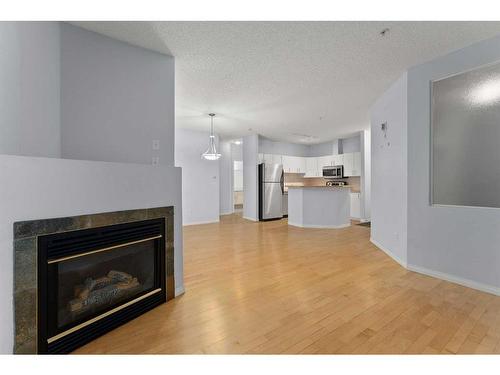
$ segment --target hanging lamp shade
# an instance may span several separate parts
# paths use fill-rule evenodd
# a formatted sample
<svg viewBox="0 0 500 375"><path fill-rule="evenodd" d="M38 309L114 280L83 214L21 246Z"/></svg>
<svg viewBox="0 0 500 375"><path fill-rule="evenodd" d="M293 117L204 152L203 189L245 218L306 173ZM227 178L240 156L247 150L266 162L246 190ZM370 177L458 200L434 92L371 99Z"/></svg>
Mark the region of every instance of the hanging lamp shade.
<svg viewBox="0 0 500 375"><path fill-rule="evenodd" d="M214 131L213 120L214 116L215 118L215 113L210 113L209 115L211 119L211 127L209 139L209 146L206 152L205 152L201 155L203 159L210 160L218 160L221 156L221 154L217 152L216 148Z"/></svg>

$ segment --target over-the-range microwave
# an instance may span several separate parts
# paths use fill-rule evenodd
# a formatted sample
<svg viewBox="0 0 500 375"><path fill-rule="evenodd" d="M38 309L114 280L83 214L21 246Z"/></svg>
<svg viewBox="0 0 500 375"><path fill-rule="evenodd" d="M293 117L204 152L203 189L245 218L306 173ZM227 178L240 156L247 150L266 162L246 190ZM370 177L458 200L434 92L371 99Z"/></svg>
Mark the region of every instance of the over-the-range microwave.
<svg viewBox="0 0 500 375"><path fill-rule="evenodd" d="M344 178L343 169L343 165L339 165L335 166L324 166L322 170L324 178L328 178L332 179L337 178Z"/></svg>

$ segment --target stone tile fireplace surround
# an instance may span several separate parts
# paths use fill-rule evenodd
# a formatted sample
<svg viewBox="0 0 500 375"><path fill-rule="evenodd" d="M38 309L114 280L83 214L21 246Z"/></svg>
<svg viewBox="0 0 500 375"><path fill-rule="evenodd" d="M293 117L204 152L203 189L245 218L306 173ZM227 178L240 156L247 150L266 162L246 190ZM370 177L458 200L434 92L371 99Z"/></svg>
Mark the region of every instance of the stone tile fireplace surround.
<svg viewBox="0 0 500 375"><path fill-rule="evenodd" d="M38 292L37 277L37 250L38 236L87 229L160 218L165 218L165 235L166 288L167 300L174 298L175 289L174 278L173 207L155 208L131 210L51 219L35 220L14 223L14 299L15 339L14 352L29 354L38 353L37 340L38 322L37 301Z"/></svg>

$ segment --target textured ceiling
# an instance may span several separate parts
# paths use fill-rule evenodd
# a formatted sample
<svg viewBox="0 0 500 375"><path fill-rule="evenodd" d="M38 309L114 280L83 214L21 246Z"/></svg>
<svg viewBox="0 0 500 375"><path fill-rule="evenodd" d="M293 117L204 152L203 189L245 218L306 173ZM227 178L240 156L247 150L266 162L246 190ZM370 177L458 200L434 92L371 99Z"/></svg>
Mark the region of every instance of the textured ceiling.
<svg viewBox="0 0 500 375"><path fill-rule="evenodd" d="M213 112L217 114L215 121L216 132L225 138L233 138L257 132L272 139L300 143L317 143L348 135L368 127L370 106L406 68L500 33L500 22L74 22L74 24L121 40L175 56L176 60L176 126L193 129L208 130L209 122L208 113ZM383 38L380 33L385 27L390 29Z"/></svg>

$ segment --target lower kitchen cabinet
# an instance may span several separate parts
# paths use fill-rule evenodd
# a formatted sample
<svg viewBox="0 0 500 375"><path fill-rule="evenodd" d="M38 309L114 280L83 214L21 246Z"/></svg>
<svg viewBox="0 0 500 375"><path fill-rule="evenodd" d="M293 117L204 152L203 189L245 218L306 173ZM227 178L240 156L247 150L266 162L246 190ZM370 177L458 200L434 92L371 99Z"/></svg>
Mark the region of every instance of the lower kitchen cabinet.
<svg viewBox="0 0 500 375"><path fill-rule="evenodd" d="M358 192L351 192L350 195L350 214L351 218L358 219L361 217L361 209L360 204L361 206L360 193Z"/></svg>

